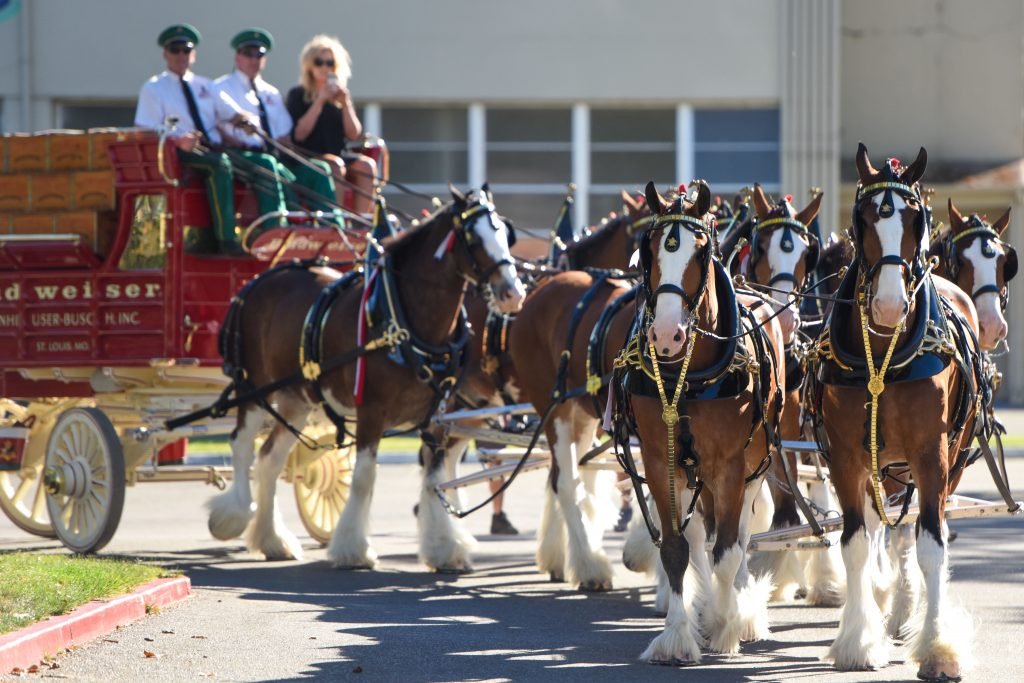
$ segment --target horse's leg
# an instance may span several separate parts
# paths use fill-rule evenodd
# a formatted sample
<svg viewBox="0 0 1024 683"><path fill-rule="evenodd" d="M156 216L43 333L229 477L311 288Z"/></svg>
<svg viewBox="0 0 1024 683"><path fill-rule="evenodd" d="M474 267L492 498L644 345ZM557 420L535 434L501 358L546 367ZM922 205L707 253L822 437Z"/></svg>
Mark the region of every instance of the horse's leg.
<svg viewBox="0 0 1024 683"><path fill-rule="evenodd" d="M890 558L897 567L897 581L893 603L887 624L887 630L890 637L896 639L903 637L905 628L911 616L915 611L920 595L922 577L914 559L915 551L915 528L909 524L903 524L891 531L889 548Z"/></svg>
<svg viewBox="0 0 1024 683"><path fill-rule="evenodd" d="M683 581L690 553L690 547L684 535L673 533L668 520L662 519L662 527L667 530L663 535L663 541L660 555L669 589L664 630L651 642L641 656L641 660L653 662L687 662L700 663L701 657L698 642L700 638L695 620L689 618L683 596ZM692 498L693 492L684 489L678 503L684 510Z"/></svg>
<svg viewBox="0 0 1024 683"><path fill-rule="evenodd" d="M838 566L841 560L839 532L833 532L825 535L831 543L828 547L809 551L809 558L806 565L807 601L810 605L833 607L842 605L845 598L845 585ZM815 480L808 485L808 497L820 510L834 510L838 507L827 481Z"/></svg>
<svg viewBox="0 0 1024 683"><path fill-rule="evenodd" d="M914 479L918 484L920 511L916 529L917 541L917 557L926 588L926 604L923 623L911 646L911 658L919 664L918 677L924 680L960 680L962 665L970 653L973 632L971 618L961 609L951 609L948 603L948 530L944 520L944 510L947 491L946 449L943 441L938 452L921 459L922 466L914 468Z"/></svg>
<svg viewBox="0 0 1024 683"><path fill-rule="evenodd" d="M849 478L837 472L834 480L843 508L844 527L841 538L842 554L847 576L847 598L840 621L839 632L826 657L840 670L856 670L875 669L886 665L889 660L889 645L884 628L884 619L872 592L872 558L871 537L876 528L868 528L865 522L870 521L872 527L878 527L877 518L866 495L864 471L850 467ZM834 466L841 458L849 458L847 452L833 456Z"/></svg>
<svg viewBox="0 0 1024 683"><path fill-rule="evenodd" d="M586 495L581 503L585 527L592 546L601 547L605 530L613 526L618 517L620 497L615 486L616 476L610 471L591 466L579 466L580 478ZM599 421L590 419L582 409L577 408L574 412L577 430L574 436L576 463L593 447Z"/></svg>
<svg viewBox="0 0 1024 683"><path fill-rule="evenodd" d="M268 560L301 559L302 549L297 537L285 527L276 500L276 489L279 478L297 438L287 426L277 422L261 448L255 464L254 477L256 488L256 508L254 518L246 533L247 546L251 551L263 553ZM301 429L305 424L310 411L309 406L301 402L287 403L283 398L279 403L279 412L293 428Z"/></svg>
<svg viewBox="0 0 1024 683"><path fill-rule="evenodd" d="M423 464L423 475L417 519L419 530L419 558L429 567L440 572L469 573L472 569L470 553L476 546L475 540L464 527L461 521L446 511L435 487L449 477L446 461L458 461L468 445L468 440L454 437L432 449L425 441L421 447L421 457Z"/></svg>
<svg viewBox="0 0 1024 683"><path fill-rule="evenodd" d="M622 559L624 566L631 571L649 574L655 571L655 566L658 561L658 550L652 541L649 529L641 514L636 514L630 524L623 546ZM646 500L655 528L660 529L660 525L657 508L652 497L648 495Z"/></svg>
<svg viewBox="0 0 1024 683"><path fill-rule="evenodd" d="M566 542L564 518L556 497L558 474L558 464L553 462L544 486L544 505L538 529L538 547L536 555L536 561L539 571L549 573L551 582L565 582L566 556Z"/></svg>
<svg viewBox="0 0 1024 683"><path fill-rule="evenodd" d="M704 516L698 505L683 534L689 546L689 574L692 578L693 592L690 602L692 619L697 626L697 632L703 634L699 640L701 645L707 645L709 610L709 604L712 595L713 577L710 560L706 547L708 537Z"/></svg>
<svg viewBox="0 0 1024 683"><path fill-rule="evenodd" d="M744 559L745 548L740 545L740 522L748 487L744 485L742 471L742 459L731 468L724 461L715 480L707 483L713 487L715 501L714 506L717 533L713 553L713 603L710 607L710 649L722 653L738 653L741 638L747 629L739 609L736 579Z"/></svg>
<svg viewBox="0 0 1024 683"><path fill-rule="evenodd" d="M221 540L228 540L242 535L253 516L252 492L250 482L250 469L254 460L255 440L261 426L263 413L258 407L247 405L239 409L236 427L232 432L229 439L232 455L233 476L230 488L225 492L217 495L206 504L209 511L208 527L214 537Z"/></svg>
<svg viewBox="0 0 1024 683"><path fill-rule="evenodd" d="M739 520L738 540L741 551L741 560L734 582L736 588L739 593L738 600L742 630L740 637L741 641L748 641L766 638L769 632L768 625L767 603L773 588L771 575L766 575L757 580L751 576L747 567L747 550L751 534L750 530L753 513L753 506L763 488L763 479L760 478L745 485Z"/></svg>
<svg viewBox="0 0 1024 683"><path fill-rule="evenodd" d="M772 462L772 475L766 478L755 501L754 514L750 525L753 533L769 530L781 530L801 523L793 495L783 487L784 475L777 455ZM803 568L796 553L789 551L755 551L750 554L749 569L756 577L769 577L774 585L770 601L787 601L804 582ZM767 526L762 521L767 514L769 518Z"/></svg>
<svg viewBox="0 0 1024 683"><path fill-rule="evenodd" d="M349 497L329 542L327 556L333 567L352 569L371 569L376 565L377 555L371 546L368 535L368 527L371 501L377 472L377 450L384 430L379 418L379 412L364 404L357 414L356 446L357 450Z"/></svg>
<svg viewBox="0 0 1024 683"><path fill-rule="evenodd" d="M556 434L552 447L552 461L557 464L556 496L565 522L568 543L567 580L577 585L581 591L599 591L610 590L612 585L612 571L610 563L600 544L600 538L595 539L588 531L582 508L587 495L581 480L576 452L576 441L581 430L577 425L579 418L576 407L570 403L564 403L556 409L547 432Z"/></svg>

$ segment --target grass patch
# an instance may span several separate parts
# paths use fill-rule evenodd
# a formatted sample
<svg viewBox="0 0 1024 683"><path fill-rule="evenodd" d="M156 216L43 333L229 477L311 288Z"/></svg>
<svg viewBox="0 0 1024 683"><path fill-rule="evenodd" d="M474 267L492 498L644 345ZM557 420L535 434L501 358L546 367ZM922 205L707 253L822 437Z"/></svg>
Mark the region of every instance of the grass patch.
<svg viewBox="0 0 1024 683"><path fill-rule="evenodd" d="M0 555L0 634L12 631L50 616L61 615L93 599L118 595L128 592L154 579L175 575L161 567L120 560L75 557L53 554L34 554L15 552Z"/></svg>

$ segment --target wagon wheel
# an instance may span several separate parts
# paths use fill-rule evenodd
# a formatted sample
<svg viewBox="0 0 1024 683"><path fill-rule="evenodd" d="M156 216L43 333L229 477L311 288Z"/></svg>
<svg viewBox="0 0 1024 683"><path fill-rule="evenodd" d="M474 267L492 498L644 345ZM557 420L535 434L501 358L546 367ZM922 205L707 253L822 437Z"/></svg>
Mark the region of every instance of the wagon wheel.
<svg viewBox="0 0 1024 683"><path fill-rule="evenodd" d="M299 443L293 452L294 463L293 476L296 501L301 520L308 533L321 544L326 544L330 539L342 511L348 499L351 486L354 448L323 450L313 450Z"/></svg>
<svg viewBox="0 0 1024 683"><path fill-rule="evenodd" d="M29 434L21 469L13 471L0 471L0 508L9 519L19 528L29 533L46 538L53 538L55 535L46 506L43 476L45 449L45 437L52 424L52 418L44 417L35 421ZM17 407L18 412L17 417L23 420L29 415L36 415L23 408Z"/></svg>
<svg viewBox="0 0 1024 683"><path fill-rule="evenodd" d="M21 469L14 471L0 471L0 508L9 519L19 528L29 533L46 538L53 538L56 534L51 524L45 498L45 488L43 482L43 457L32 460L26 459ZM42 457L42 448L39 453Z"/></svg>
<svg viewBox="0 0 1024 683"><path fill-rule="evenodd" d="M91 553L99 550L109 542L119 523L123 508L125 491L125 464L121 443L111 422L99 408L79 407L65 411L56 422L47 442L44 478L47 493L46 502L56 535L66 547L78 553Z"/></svg>

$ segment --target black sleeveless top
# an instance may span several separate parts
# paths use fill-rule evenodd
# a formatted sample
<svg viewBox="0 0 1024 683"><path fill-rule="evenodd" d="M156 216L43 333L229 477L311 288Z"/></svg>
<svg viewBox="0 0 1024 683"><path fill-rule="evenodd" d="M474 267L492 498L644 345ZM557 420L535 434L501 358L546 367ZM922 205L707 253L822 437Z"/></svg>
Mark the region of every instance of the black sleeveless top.
<svg viewBox="0 0 1024 683"><path fill-rule="evenodd" d="M323 106L320 114L309 136L304 141L299 141L294 138L294 127L292 134L292 141L297 145L312 155L331 154L340 155L344 150L345 141L343 114L342 110L332 102L326 102ZM308 111L312 103L304 100L304 89L300 86L295 86L287 92L286 107L295 124Z"/></svg>

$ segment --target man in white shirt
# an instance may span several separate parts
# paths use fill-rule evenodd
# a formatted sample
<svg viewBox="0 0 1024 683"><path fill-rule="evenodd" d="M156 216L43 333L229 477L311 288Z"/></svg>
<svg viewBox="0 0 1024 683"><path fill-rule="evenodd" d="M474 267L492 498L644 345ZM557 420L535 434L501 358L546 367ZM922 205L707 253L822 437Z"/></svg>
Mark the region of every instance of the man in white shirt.
<svg viewBox="0 0 1024 683"><path fill-rule="evenodd" d="M168 69L150 79L141 87L135 118L135 126L157 129L170 125L175 126L169 137L179 149L179 157L184 165L194 169L206 178L211 217L216 235L225 251L231 253L237 252L231 163L227 156L213 149L223 142L216 123L219 118L232 116L237 107L221 97L209 79L194 74L191 70L196 58L195 48L200 40L200 31L188 24L179 24L166 28L157 38Z"/></svg>
<svg viewBox="0 0 1024 683"><path fill-rule="evenodd" d="M263 79L261 74L266 65L266 56L273 46L273 38L264 28L249 28L238 33L230 42L235 51L235 70L214 81L215 88L238 106L247 120L243 126L232 112L220 109L217 124L227 146L239 148L236 153L249 163L235 161L236 173L247 166L261 202L261 213L275 202L332 213L335 190L328 163L318 160L310 161L311 166L296 162L288 156L275 156L276 148L268 144L267 138L287 144L293 123L278 89ZM284 192L278 197L270 197L273 179L281 180L276 187Z"/></svg>

